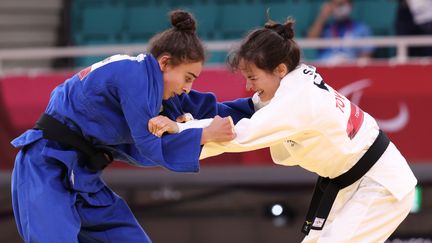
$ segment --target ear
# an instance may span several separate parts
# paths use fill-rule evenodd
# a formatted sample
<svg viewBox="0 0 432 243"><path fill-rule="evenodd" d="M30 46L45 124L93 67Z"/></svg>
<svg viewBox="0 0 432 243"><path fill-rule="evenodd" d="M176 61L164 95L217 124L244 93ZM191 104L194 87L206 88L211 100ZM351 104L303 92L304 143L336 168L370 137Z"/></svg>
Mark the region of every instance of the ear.
<svg viewBox="0 0 432 243"><path fill-rule="evenodd" d="M289 71L286 65L287 64L281 63L275 68L275 70L274 71L277 76L281 78L283 78L287 73L288 75L288 71Z"/></svg>
<svg viewBox="0 0 432 243"><path fill-rule="evenodd" d="M163 72L167 70L171 57L170 55L165 55L165 54L163 55L158 58L158 62L161 70Z"/></svg>

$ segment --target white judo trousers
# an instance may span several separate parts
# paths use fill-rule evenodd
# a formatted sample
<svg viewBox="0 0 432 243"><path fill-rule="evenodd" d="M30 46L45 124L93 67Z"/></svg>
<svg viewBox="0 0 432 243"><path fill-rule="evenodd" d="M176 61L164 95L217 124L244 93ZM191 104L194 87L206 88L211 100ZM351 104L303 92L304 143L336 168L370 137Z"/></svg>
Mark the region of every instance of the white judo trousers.
<svg viewBox="0 0 432 243"><path fill-rule="evenodd" d="M414 189L401 199L396 198L388 189L369 177L367 173L364 177L352 185L340 191L339 192L328 217L326 224L322 230L311 230L309 234L304 238L303 243L340 243L344 242L348 243L375 243L384 242L397 228L409 213L414 201ZM388 148L376 165L385 160L399 159L400 153L391 142ZM376 172L376 168L372 167L370 172Z"/></svg>

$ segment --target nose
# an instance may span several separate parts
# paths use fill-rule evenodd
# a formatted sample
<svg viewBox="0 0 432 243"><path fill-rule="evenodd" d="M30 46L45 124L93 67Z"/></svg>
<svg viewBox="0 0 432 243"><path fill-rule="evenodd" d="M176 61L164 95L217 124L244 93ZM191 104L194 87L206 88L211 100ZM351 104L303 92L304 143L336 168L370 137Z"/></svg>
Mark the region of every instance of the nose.
<svg viewBox="0 0 432 243"><path fill-rule="evenodd" d="M186 84L183 88L183 92L188 93L189 93L192 88L192 84Z"/></svg>
<svg viewBox="0 0 432 243"><path fill-rule="evenodd" d="M250 83L252 82L246 81L246 91L251 91L253 89L253 85Z"/></svg>

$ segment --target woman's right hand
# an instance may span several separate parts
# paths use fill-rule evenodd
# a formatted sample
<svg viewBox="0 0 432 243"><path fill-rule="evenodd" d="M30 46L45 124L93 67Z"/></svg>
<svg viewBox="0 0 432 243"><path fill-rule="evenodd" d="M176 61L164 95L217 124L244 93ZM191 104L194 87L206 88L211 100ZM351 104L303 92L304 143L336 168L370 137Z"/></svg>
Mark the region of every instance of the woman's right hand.
<svg viewBox="0 0 432 243"><path fill-rule="evenodd" d="M171 134L180 132L177 123L162 115L153 118L149 120L148 125L148 130L154 135L158 137L160 137L166 132Z"/></svg>
<svg viewBox="0 0 432 243"><path fill-rule="evenodd" d="M223 118L219 116L215 116L212 122L208 127L204 128L203 129L202 137L201 140L201 144L204 144L210 142L224 142L229 141L235 138L236 136L234 129L234 125L231 117L230 116L226 117Z"/></svg>

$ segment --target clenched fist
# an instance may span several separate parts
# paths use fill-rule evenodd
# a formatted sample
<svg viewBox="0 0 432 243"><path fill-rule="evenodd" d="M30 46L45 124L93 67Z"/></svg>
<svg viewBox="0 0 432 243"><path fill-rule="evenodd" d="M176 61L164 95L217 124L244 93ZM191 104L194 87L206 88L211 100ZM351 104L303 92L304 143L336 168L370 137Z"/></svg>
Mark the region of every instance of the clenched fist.
<svg viewBox="0 0 432 243"><path fill-rule="evenodd" d="M222 142L229 141L235 138L236 136L234 129L234 125L231 117L228 117L222 118L219 116L215 116L211 124L207 127L203 129L201 144L204 144L210 142Z"/></svg>

